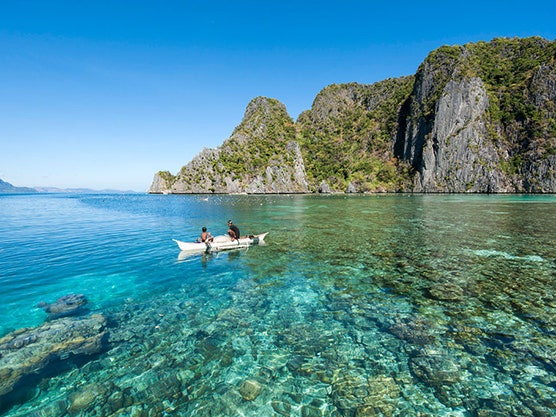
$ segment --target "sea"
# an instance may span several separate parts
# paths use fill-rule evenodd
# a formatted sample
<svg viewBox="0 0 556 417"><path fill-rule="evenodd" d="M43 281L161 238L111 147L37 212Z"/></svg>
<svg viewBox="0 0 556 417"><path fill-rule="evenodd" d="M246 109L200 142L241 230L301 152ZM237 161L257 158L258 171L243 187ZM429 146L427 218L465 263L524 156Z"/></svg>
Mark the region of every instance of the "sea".
<svg viewBox="0 0 556 417"><path fill-rule="evenodd" d="M23 364L8 362L15 349L25 349L29 362L42 355L41 366L29 367L0 399L0 416L265 416L274 417L451 416L455 417L556 416L556 195L390 195L161 195L127 194L32 194L0 196L0 353L0 386ZM27 338L23 346L7 343L14 334L32 334L45 327L81 321L100 316L105 320L102 343L94 353L41 351L42 336ZM204 225L214 235L226 234L229 218L239 227L242 235L268 232L264 245L230 251L182 254L173 239L194 241ZM88 303L71 317L50 317L44 307L64 297L80 295Z"/></svg>

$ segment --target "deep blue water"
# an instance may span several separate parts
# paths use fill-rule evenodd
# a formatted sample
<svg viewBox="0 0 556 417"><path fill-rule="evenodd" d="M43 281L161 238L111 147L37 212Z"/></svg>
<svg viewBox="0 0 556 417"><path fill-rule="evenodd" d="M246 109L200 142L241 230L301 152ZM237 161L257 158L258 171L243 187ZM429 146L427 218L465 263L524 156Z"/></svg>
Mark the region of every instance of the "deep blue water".
<svg viewBox="0 0 556 417"><path fill-rule="evenodd" d="M73 293L86 295L90 312L104 315L110 322L110 336L102 352L18 385L18 394L0 397L0 415L78 415L304 416L513 416L556 416L556 196L506 195L246 196L60 195L0 195L0 338L17 329L43 325L47 314L36 305ZM225 234L227 219L233 219L243 234L269 232L266 245L235 252L182 256L171 238L194 240L204 225L214 234Z"/></svg>

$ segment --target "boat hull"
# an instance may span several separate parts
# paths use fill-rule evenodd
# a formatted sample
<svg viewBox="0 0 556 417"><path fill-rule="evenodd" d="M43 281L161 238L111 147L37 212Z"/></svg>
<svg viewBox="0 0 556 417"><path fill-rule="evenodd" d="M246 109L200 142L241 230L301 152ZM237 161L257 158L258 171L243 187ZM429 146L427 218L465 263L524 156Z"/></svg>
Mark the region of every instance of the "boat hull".
<svg viewBox="0 0 556 417"><path fill-rule="evenodd" d="M181 251L185 251L193 253L212 252L244 248L248 247L248 246L264 244L264 239L268 233L246 236L233 240L228 236L218 236L214 238L212 242L186 242L175 239L172 240L177 244Z"/></svg>

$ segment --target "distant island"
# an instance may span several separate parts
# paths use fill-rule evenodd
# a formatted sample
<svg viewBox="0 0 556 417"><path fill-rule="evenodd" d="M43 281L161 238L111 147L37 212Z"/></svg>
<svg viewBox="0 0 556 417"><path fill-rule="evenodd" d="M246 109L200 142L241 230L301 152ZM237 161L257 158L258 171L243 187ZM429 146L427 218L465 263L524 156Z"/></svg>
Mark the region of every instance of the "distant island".
<svg viewBox="0 0 556 417"><path fill-rule="evenodd" d="M526 38L503 38L457 46L443 46L431 52L413 75L388 79L369 85L356 83L336 84L325 87L315 98L311 108L293 120L282 103L272 98L258 97L249 102L242 121L219 148L203 150L175 174L163 170L155 174L148 193L363 193L372 192L481 193L556 193L556 42L536 37Z"/></svg>
<svg viewBox="0 0 556 417"><path fill-rule="evenodd" d="M0 194L17 194L40 193L68 193L83 194L98 193L107 194L114 193L112 194L121 193L137 193L134 191L105 190L97 190L85 188L68 188L44 187L25 187L15 186L8 182L6 182L0 179Z"/></svg>
<svg viewBox="0 0 556 417"><path fill-rule="evenodd" d="M11 184L0 179L0 193L35 193L39 192L36 189L28 187L17 187Z"/></svg>

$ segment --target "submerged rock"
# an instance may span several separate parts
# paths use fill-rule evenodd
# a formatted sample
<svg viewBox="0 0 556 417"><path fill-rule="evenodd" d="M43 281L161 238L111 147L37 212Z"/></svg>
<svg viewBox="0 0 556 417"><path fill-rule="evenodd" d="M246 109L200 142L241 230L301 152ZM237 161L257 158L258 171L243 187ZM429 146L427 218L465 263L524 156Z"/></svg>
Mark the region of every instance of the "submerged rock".
<svg viewBox="0 0 556 417"><path fill-rule="evenodd" d="M340 377L332 383L332 392L331 397L334 405L346 415L363 416L391 416L393 412L401 394L400 388L391 376L379 375L371 377L361 374L356 374L340 373Z"/></svg>
<svg viewBox="0 0 556 417"><path fill-rule="evenodd" d="M282 401L273 401L272 400L271 405L273 409L278 415L285 416L290 416L292 407L288 402Z"/></svg>
<svg viewBox="0 0 556 417"><path fill-rule="evenodd" d="M98 400L107 396L108 389L105 385L97 383L91 383L81 388L79 391L75 392L69 396L69 405L67 411L70 415L75 415L90 410Z"/></svg>
<svg viewBox="0 0 556 417"><path fill-rule="evenodd" d="M41 327L20 329L0 338L0 396L10 393L21 379L32 374L39 373L46 370L50 364L78 355L92 355L98 353L102 350L104 338L106 334L106 320L104 316L98 314L83 318L64 318L45 323Z"/></svg>
<svg viewBox="0 0 556 417"><path fill-rule="evenodd" d="M409 363L412 373L423 382L434 387L439 387L446 385L454 384L460 380L461 374L460 368L456 362L445 353L431 349L425 349L417 356L411 358Z"/></svg>
<svg viewBox="0 0 556 417"><path fill-rule="evenodd" d="M459 301L463 299L464 294L464 290L459 286L455 284L449 283L443 283L430 287L427 291L428 297L436 300L443 301Z"/></svg>
<svg viewBox="0 0 556 417"><path fill-rule="evenodd" d="M437 340L439 331L436 327L435 324L428 320L420 317L411 317L403 319L397 319L396 322L389 327L389 331L400 339L404 340L416 345L426 345L431 344Z"/></svg>
<svg viewBox="0 0 556 417"><path fill-rule="evenodd" d="M252 401L256 399L260 394L262 390L261 385L257 381L250 379L246 380L240 385L239 390L240 393L243 398L248 401Z"/></svg>
<svg viewBox="0 0 556 417"><path fill-rule="evenodd" d="M87 298L82 294L70 294L59 298L55 303L48 303L42 302L37 305L46 312L49 313L47 320L53 320L58 318L78 315L84 313L85 309L83 308L88 302Z"/></svg>

